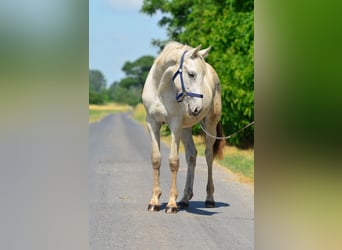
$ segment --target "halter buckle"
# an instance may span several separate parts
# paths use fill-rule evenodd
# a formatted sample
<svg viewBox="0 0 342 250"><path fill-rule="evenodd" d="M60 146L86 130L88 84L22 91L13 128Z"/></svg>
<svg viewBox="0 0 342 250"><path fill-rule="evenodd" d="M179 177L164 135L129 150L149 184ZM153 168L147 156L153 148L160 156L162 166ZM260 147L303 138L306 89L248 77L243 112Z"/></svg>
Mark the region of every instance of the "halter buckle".
<svg viewBox="0 0 342 250"><path fill-rule="evenodd" d="M176 95L176 101L179 102L183 102L184 98L189 94L185 91L187 90L183 90L183 91Z"/></svg>

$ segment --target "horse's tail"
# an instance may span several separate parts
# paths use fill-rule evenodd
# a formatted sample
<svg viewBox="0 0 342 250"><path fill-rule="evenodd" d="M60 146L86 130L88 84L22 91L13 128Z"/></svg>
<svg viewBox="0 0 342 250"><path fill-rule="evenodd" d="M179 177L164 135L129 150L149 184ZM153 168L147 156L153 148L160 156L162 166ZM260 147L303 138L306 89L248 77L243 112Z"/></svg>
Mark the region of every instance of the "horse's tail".
<svg viewBox="0 0 342 250"><path fill-rule="evenodd" d="M221 138L222 139L216 139L215 142L213 146L214 157L218 157L219 159L223 159L223 149L225 144L225 140L221 137L225 137L224 136L223 128L221 122L220 120L216 126L216 136Z"/></svg>

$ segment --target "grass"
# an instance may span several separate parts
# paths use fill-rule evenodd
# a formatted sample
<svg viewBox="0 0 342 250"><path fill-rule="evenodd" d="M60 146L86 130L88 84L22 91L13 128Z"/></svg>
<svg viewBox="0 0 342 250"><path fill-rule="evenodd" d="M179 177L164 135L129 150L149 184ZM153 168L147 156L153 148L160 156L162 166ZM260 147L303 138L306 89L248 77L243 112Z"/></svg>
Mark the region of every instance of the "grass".
<svg viewBox="0 0 342 250"><path fill-rule="evenodd" d="M222 160L218 160L218 163L223 166L225 166L230 170L235 173L239 174L239 177L241 181L250 182L254 182L254 149L242 150L232 146L228 146L226 145L224 149L224 157Z"/></svg>
<svg viewBox="0 0 342 250"><path fill-rule="evenodd" d="M241 182L254 183L254 149L244 150L239 149L236 147L225 145L224 150L224 157L222 160L218 160L215 162L226 168L235 174ZM145 119L146 115L144 107L142 104L138 104L134 110L133 109L132 117L142 124L145 124ZM194 140L199 155L204 156L205 148L205 144L204 137L200 136L194 136ZM168 145L172 142L170 136L165 136L163 132L163 128L162 126L161 136L161 140ZM184 148L181 142L180 145L180 152L184 152Z"/></svg>
<svg viewBox="0 0 342 250"><path fill-rule="evenodd" d="M102 118L110 114L114 114L120 112L125 112L133 110L131 109L133 108L127 105L123 105L112 103L107 103L109 104L101 105L89 105L89 123L100 121Z"/></svg>
<svg viewBox="0 0 342 250"><path fill-rule="evenodd" d="M144 108L143 104L138 104L133 111L132 115L135 120L142 124L145 124L146 116L145 108Z"/></svg>

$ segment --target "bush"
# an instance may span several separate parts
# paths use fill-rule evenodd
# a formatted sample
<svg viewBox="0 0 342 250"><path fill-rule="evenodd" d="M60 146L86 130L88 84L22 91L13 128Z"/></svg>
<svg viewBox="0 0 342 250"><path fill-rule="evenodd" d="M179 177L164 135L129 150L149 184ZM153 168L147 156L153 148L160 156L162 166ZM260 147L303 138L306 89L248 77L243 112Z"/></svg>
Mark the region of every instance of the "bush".
<svg viewBox="0 0 342 250"><path fill-rule="evenodd" d="M89 104L104 104L106 101L107 100L106 95L105 93L98 93L91 91L89 93Z"/></svg>

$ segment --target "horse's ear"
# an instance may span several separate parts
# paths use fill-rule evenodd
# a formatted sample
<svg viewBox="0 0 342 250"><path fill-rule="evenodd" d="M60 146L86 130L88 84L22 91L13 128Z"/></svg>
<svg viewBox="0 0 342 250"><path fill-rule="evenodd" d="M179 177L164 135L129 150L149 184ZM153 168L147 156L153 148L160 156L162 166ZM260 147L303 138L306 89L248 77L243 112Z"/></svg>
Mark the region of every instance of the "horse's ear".
<svg viewBox="0 0 342 250"><path fill-rule="evenodd" d="M191 50L190 53L191 58L195 58L200 50L201 46L200 44L199 46Z"/></svg>
<svg viewBox="0 0 342 250"><path fill-rule="evenodd" d="M207 56L211 48L211 46L206 49L201 50L197 53L200 55L204 58Z"/></svg>

